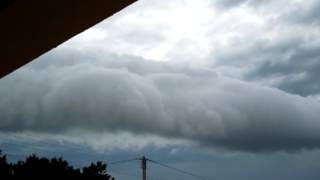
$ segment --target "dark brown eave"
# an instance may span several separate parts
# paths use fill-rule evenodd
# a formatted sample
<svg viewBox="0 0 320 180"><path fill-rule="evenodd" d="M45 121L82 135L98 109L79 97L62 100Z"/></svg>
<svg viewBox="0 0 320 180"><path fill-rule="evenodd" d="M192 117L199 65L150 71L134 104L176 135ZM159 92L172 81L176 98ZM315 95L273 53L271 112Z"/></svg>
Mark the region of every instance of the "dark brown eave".
<svg viewBox="0 0 320 180"><path fill-rule="evenodd" d="M76 35L103 20L116 13L127 6L136 1L137 0L4 0L7 2L2 5L0 12L0 45L1 55L0 59L1 63L0 68L0 78L1 78L20 67Z"/></svg>

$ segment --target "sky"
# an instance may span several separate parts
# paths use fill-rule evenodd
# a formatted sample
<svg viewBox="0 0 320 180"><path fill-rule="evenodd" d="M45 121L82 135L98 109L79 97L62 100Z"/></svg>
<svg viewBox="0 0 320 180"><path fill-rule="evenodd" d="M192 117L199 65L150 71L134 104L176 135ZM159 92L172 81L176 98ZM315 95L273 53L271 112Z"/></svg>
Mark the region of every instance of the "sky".
<svg viewBox="0 0 320 180"><path fill-rule="evenodd" d="M162 0L140 0L129 7L71 39L0 80L0 147L13 162L31 153L47 156L62 156L78 167L86 165L91 161L100 160L107 162L136 158L145 155L151 159L213 179L264 180L271 179L292 180L305 179L314 180L320 178L320 121L318 117L320 110L320 83L318 79L320 66L320 1L316 0ZM109 172L119 180L140 179L141 171L139 162L108 166ZM169 179L195 179L151 163L148 169L150 179L158 180Z"/></svg>

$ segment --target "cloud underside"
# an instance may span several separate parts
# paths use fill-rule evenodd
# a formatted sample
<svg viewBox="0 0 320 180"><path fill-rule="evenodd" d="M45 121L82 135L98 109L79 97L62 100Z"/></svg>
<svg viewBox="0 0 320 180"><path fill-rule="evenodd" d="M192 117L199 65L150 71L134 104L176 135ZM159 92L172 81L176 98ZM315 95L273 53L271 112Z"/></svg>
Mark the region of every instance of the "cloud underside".
<svg viewBox="0 0 320 180"><path fill-rule="evenodd" d="M169 63L147 61L133 56L119 56L111 54L105 54L101 57L75 52L76 56L58 50L44 56L13 74L1 80L0 93L0 132L14 132L29 131L62 134L79 129L87 133L94 132L108 133L127 132L138 135L150 134L166 138L184 139L211 148L223 148L227 149L257 152L284 150L289 151L320 148L320 123L318 117L320 106L319 102L312 99L290 94L274 88L266 87L217 75L213 69L201 68L190 66L175 66Z"/></svg>

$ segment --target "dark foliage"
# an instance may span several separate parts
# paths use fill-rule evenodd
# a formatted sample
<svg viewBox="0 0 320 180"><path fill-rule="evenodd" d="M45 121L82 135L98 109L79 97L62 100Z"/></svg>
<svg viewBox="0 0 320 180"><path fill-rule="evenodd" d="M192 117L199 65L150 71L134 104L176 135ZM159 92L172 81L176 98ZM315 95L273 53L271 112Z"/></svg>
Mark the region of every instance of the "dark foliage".
<svg viewBox="0 0 320 180"><path fill-rule="evenodd" d="M60 179L67 178L101 180L114 180L114 178L107 174L106 169L106 164L101 162L93 163L89 166L82 169L82 171L69 165L69 163L61 158L54 158L50 159L42 157L42 158L35 155L30 155L32 156L27 157L25 161L19 161L15 164L7 162L6 155L2 154L0 149L0 179L45 179Z"/></svg>

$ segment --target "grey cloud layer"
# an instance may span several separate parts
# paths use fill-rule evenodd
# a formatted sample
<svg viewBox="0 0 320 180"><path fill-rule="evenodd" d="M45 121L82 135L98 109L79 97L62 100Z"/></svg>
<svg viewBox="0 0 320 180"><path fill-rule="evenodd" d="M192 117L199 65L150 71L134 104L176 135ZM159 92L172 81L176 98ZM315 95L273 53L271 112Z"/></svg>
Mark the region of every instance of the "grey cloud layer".
<svg viewBox="0 0 320 180"><path fill-rule="evenodd" d="M216 59L216 65L232 72L232 68L239 68L243 74L243 80L248 81L254 81L258 83L278 88L287 92L304 96L316 95L320 93L320 85L318 80L319 74L320 46L319 15L318 11L320 2L315 0L305 1L263 1L263 9L253 1L248 0L246 1L229 1L237 8L236 2L244 4L253 12L252 16L261 20L261 22L236 32L240 38L235 38L229 46L218 48L214 50L211 56ZM282 9L285 5L286 9Z"/></svg>
<svg viewBox="0 0 320 180"><path fill-rule="evenodd" d="M299 42L300 45L288 50L291 51L289 56L287 57L285 61L277 60L279 61L267 61L257 66L254 70L247 74L248 79L252 78L256 80L264 79L281 78L282 80L274 85L275 86L288 92L304 96L313 95L317 95L320 91L320 85L318 80L320 67L320 51L319 45L312 47L306 47L303 42Z"/></svg>
<svg viewBox="0 0 320 180"><path fill-rule="evenodd" d="M221 74L246 81L251 81L265 85L278 88L287 92L307 96L320 94L320 85L318 80L319 43L320 35L319 12L320 2L316 0L301 1L297 0L288 1L282 0L226 0L196 1L200 4L194 4L193 0L158 1L154 0L141 0L122 12L95 27L101 33L105 36L101 38L71 41L65 46L82 49L94 49L98 48L120 54L132 54L151 59L174 61L179 63L194 64L199 64L213 67ZM189 11L194 13L194 19L187 16L176 19L179 14L190 14ZM183 28L178 27L190 23L190 25ZM202 8L195 7L193 12L191 7L197 5ZM93 30L89 35L96 34ZM187 19L186 23L179 24ZM176 7L182 7L183 11Z"/></svg>
<svg viewBox="0 0 320 180"><path fill-rule="evenodd" d="M152 134L169 138L178 138L190 140L205 146L250 151L267 151L282 150L293 151L305 148L318 148L320 144L320 123L317 116L320 109L320 103L311 99L289 94L279 90L218 76L213 70L186 66L177 66L165 63L146 61L135 57L106 54L101 57L97 55L75 52L69 54L61 50L47 55L0 81L0 111L1 117L0 130L14 132L26 130L40 132L62 133L74 129L81 129L89 131L114 132L125 131L137 134Z"/></svg>

